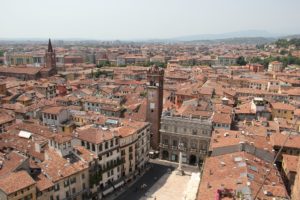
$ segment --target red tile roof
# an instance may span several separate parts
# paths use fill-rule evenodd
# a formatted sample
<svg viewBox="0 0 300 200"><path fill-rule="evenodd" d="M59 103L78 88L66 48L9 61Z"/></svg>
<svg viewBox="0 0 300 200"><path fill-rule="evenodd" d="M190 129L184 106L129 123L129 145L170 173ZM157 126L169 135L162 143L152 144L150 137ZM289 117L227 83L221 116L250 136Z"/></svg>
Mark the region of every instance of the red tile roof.
<svg viewBox="0 0 300 200"><path fill-rule="evenodd" d="M26 171L20 171L13 173L5 175L7 176L0 177L0 189L5 193L8 195L25 188L35 184L35 182L31 177Z"/></svg>

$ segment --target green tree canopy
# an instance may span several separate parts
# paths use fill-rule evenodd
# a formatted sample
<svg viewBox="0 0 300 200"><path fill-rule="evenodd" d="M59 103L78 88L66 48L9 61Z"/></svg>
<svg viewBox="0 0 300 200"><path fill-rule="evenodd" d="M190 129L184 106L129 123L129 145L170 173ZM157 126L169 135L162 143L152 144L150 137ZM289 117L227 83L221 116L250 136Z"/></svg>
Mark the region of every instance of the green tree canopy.
<svg viewBox="0 0 300 200"><path fill-rule="evenodd" d="M237 58L237 64L241 66L245 65L248 63L244 60L246 59L242 56L241 56Z"/></svg>

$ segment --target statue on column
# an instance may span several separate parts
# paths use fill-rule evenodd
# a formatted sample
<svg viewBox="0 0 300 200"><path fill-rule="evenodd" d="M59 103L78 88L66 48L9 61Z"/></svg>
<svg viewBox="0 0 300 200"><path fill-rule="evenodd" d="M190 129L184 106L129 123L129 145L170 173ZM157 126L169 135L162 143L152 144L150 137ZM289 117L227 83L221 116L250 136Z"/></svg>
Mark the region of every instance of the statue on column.
<svg viewBox="0 0 300 200"><path fill-rule="evenodd" d="M183 143L179 143L178 147L179 153L179 164L177 170L177 175L182 175L180 176L184 175L184 172L182 168L182 153L184 146L184 144Z"/></svg>

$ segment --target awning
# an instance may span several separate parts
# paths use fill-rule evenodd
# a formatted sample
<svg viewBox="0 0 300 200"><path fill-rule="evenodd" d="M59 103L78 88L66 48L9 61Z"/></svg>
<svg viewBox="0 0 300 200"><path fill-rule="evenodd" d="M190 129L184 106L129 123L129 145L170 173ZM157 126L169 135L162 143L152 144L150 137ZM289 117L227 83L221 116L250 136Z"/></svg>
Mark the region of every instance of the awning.
<svg viewBox="0 0 300 200"><path fill-rule="evenodd" d="M113 187L111 187L103 191L103 195L107 195L108 194L114 190Z"/></svg>
<svg viewBox="0 0 300 200"><path fill-rule="evenodd" d="M124 183L123 179L121 182L115 184L114 187L117 188L123 185Z"/></svg>

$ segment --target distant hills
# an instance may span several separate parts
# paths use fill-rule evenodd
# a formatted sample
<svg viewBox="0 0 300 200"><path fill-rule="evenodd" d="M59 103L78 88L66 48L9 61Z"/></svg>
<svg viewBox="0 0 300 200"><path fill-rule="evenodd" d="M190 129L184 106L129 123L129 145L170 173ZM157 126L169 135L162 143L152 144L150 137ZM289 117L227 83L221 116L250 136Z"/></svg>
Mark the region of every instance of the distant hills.
<svg viewBox="0 0 300 200"><path fill-rule="evenodd" d="M281 38L285 39L296 38L300 38L300 34L291 35L277 34L271 33L267 31L261 30L249 30L245 31L231 32L219 34L203 34L184 36L165 39L161 39L143 40L145 42L154 42L181 43L186 43L209 44L216 44L220 43L229 44L263 44L275 42L277 40Z"/></svg>
<svg viewBox="0 0 300 200"><path fill-rule="evenodd" d="M108 41L110 40L75 38L55 38L54 41L57 40L64 41L67 43L74 43L78 44L79 43L90 44L102 42L123 43L186 43L209 44L216 44L220 43L229 44L263 44L270 43L274 42L279 39L283 39L300 38L300 34L288 35L271 33L267 31L261 30L248 30L244 31L231 32L218 34L203 34L184 36L170 38L160 39L143 39L121 40L114 40ZM15 44L22 43L34 43L38 44L43 43L48 39L40 38L0 38L0 44L4 43L11 43Z"/></svg>
<svg viewBox="0 0 300 200"><path fill-rule="evenodd" d="M219 40L237 38L276 38L281 36L283 35L269 33L269 32L261 30L246 30L248 31L231 32L219 34L201 34L197 35L185 36L172 38L169 40L180 41L189 41L208 40Z"/></svg>
<svg viewBox="0 0 300 200"><path fill-rule="evenodd" d="M190 43L207 44L221 44L219 43L228 44L241 44L256 45L270 43L274 42L278 39L276 38L271 37L273 38L257 37L240 37L236 38L221 39L209 40L202 40L186 41L183 43Z"/></svg>
<svg viewBox="0 0 300 200"><path fill-rule="evenodd" d="M281 38L286 39L296 38L300 38L300 34L289 35L279 34L270 33L270 32L262 30L249 30L245 31L231 32L219 34L202 34L186 36L170 38L169 39L147 40L147 42L158 42L181 43L186 43L209 44L216 44L220 43L229 44L263 44L275 42L277 40Z"/></svg>
<svg viewBox="0 0 300 200"><path fill-rule="evenodd" d="M300 39L300 34L296 34L294 35L290 35L282 37L280 38L283 39L292 39L293 38Z"/></svg>

